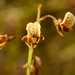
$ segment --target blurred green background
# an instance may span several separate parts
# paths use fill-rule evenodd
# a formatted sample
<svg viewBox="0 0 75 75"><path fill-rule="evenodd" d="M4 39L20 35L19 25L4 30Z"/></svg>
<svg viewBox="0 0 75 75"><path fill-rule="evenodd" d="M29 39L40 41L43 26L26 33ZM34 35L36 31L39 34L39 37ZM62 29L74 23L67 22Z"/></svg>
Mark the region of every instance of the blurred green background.
<svg viewBox="0 0 75 75"><path fill-rule="evenodd" d="M34 22L36 18L37 12L37 7L39 3L42 3L43 6L41 12L41 16L43 16L47 14L50 14L56 17L57 18L61 18L63 19L65 13L68 11L73 12L71 13L75 14L75 0L0 0L0 33L7 33L9 35L13 35L22 36L26 34L26 32L25 28L27 23L31 21L32 22ZM41 22L42 30L42 34L44 35L45 39L44 41L41 41L35 50L35 54L40 57L42 61L42 65L40 75L75 75L75 25L72 32L64 33L64 39L60 37L56 31L56 30L51 19L47 19ZM8 42L1 50L0 48L0 75L26 75L24 69L23 70L22 65L26 63L27 59L27 57L28 47L24 44L25 43L18 38Z"/></svg>

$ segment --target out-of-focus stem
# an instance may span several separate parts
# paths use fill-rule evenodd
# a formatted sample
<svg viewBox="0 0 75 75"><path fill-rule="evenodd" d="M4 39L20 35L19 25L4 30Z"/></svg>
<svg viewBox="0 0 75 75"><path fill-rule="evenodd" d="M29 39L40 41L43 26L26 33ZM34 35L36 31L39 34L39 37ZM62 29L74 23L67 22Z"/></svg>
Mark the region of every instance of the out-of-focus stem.
<svg viewBox="0 0 75 75"><path fill-rule="evenodd" d="M33 46L29 47L28 58L27 66L28 64L27 70L27 74L25 75L30 75L31 71L31 67L33 54L33 47L31 47Z"/></svg>

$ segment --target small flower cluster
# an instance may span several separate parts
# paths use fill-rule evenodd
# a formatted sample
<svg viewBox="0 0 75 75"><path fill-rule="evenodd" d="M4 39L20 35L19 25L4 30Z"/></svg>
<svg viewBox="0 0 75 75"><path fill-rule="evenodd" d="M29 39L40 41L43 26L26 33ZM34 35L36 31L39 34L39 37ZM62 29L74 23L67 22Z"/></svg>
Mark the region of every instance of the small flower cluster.
<svg viewBox="0 0 75 75"><path fill-rule="evenodd" d="M47 15L40 18L39 16L39 19L34 22L35 23L29 22L26 27L27 35L22 37L22 40L26 41L29 45L32 44L35 49L36 46L39 42L41 38L44 39L44 37L41 37L41 28L40 21L45 20L43 19L49 18L53 19L54 25L55 26L58 33L61 37L64 37L64 34L62 33L71 31L73 26L74 26L75 22L75 17L71 12L67 12L65 15L63 20L61 19L56 19L55 17L51 15ZM39 9L39 11L40 11L40 10Z"/></svg>
<svg viewBox="0 0 75 75"><path fill-rule="evenodd" d="M58 33L61 37L64 37L64 34L62 33L71 31L73 26L74 26L75 22L75 17L71 12L67 12L65 15L63 21L62 19L58 19L58 20L54 17L50 15L47 15L41 18L38 19L40 20L33 22L29 22L26 27L27 35L23 36L22 39L22 40L26 41L30 46L32 44L34 48L35 48L37 44L38 44L41 39L44 40L44 38L41 33L41 28L40 21L44 20L45 18L49 18L48 17L53 19L56 29ZM8 39L9 38L7 34L1 34L0 37L0 47L2 47L7 43Z"/></svg>
<svg viewBox="0 0 75 75"><path fill-rule="evenodd" d="M54 24L54 25L56 28L58 34L62 37L64 37L64 32L68 32L73 29L71 28L74 26L75 22L75 17L71 12L67 12L65 15L63 20L61 19L56 19L54 16L50 15L46 15L42 17L40 17L40 10L41 6L39 4L38 9L37 18L35 22L29 22L26 26L27 35L23 36L22 39L27 45L29 48L31 48L29 47L35 48L41 39L41 37L43 41L44 39L44 37L42 37L41 30L41 26L40 21L41 21L47 18L51 18L53 20ZM32 59L28 61L28 63L23 66L25 68L27 68L27 75L30 75L31 71L32 73L36 73L31 75L39 75L38 72L41 65L39 64L38 57L36 57L35 59L34 57L34 62L32 65L31 63L33 63L29 61L33 61L32 60ZM29 63L30 62L30 63L31 64L27 64ZM31 67L32 71L30 69ZM30 58L30 55L29 56Z"/></svg>

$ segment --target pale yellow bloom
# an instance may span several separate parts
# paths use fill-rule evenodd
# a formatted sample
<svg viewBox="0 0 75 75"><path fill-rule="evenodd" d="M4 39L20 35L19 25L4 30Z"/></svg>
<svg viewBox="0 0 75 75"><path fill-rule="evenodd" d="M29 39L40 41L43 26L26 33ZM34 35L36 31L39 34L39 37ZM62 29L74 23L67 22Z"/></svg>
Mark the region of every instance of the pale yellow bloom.
<svg viewBox="0 0 75 75"><path fill-rule="evenodd" d="M26 27L27 33L28 35L40 37L41 31L41 27L40 23L36 21L37 22L31 23L33 22L28 23Z"/></svg>

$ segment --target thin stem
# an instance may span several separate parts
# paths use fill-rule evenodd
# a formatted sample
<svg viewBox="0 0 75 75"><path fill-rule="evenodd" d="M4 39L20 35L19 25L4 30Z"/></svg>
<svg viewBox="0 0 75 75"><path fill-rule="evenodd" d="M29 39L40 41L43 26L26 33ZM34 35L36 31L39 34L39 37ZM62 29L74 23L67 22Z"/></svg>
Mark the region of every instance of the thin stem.
<svg viewBox="0 0 75 75"><path fill-rule="evenodd" d="M38 20L41 21L42 21L47 18L51 18L55 24L56 25L57 24L57 20L54 16L50 15L47 15L42 17Z"/></svg>
<svg viewBox="0 0 75 75"><path fill-rule="evenodd" d="M36 20L39 21L41 13L41 9L42 5L40 3L38 6L37 12L37 16Z"/></svg>
<svg viewBox="0 0 75 75"><path fill-rule="evenodd" d="M51 18L52 19L57 30L58 32L58 21L54 16L50 15L46 15L46 16L41 17L39 21L42 21L47 18Z"/></svg>
<svg viewBox="0 0 75 75"><path fill-rule="evenodd" d="M62 37L64 37L63 33L61 33L63 32L59 30L58 26L56 26L57 33Z"/></svg>
<svg viewBox="0 0 75 75"><path fill-rule="evenodd" d="M33 46L29 47L28 57L28 61L27 66L28 64L27 70L27 74L25 75L30 75L31 71L30 66L31 68L32 61L33 51L33 47L31 47Z"/></svg>

